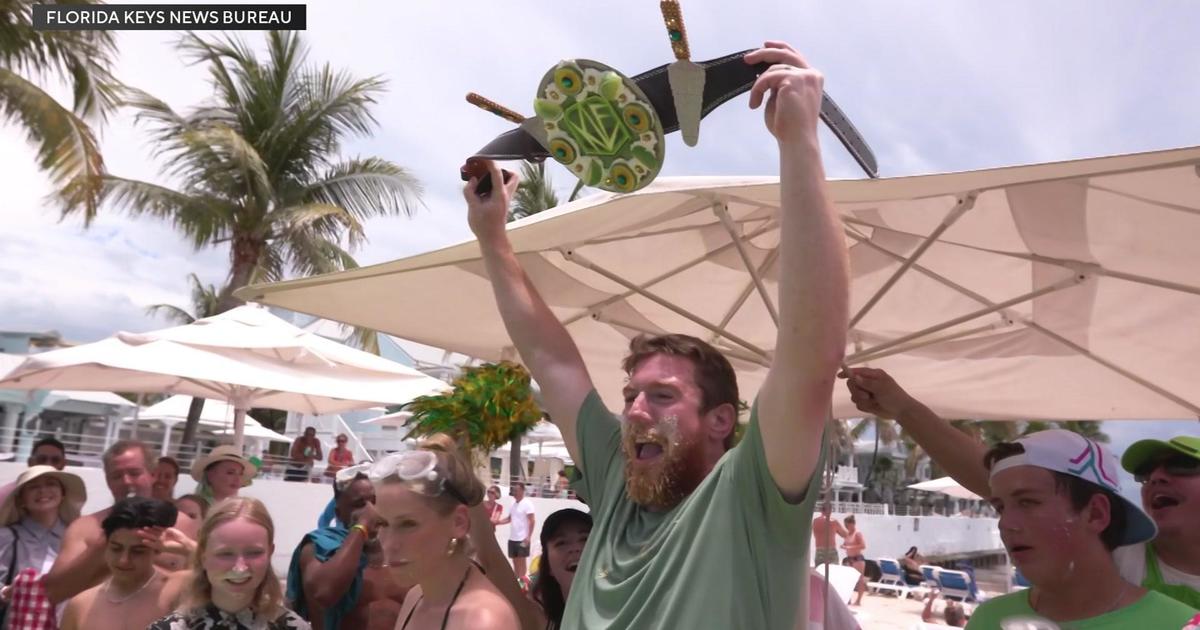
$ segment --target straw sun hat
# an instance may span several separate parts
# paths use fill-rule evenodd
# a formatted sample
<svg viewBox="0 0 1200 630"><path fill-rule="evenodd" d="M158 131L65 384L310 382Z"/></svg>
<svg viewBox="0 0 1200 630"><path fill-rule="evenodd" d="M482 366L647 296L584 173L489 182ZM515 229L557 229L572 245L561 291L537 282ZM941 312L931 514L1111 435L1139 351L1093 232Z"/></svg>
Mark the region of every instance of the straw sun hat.
<svg viewBox="0 0 1200 630"><path fill-rule="evenodd" d="M79 515L86 500L86 491L85 484L79 476L71 473L60 471L49 465L39 465L30 467L21 473L17 480L16 486L0 506L0 525L10 525L21 520L22 512L18 505L21 489L30 482L40 477L47 476L57 479L64 489L64 497L59 509L60 514L65 522L70 522Z"/></svg>
<svg viewBox="0 0 1200 630"><path fill-rule="evenodd" d="M191 478L200 483L204 483L204 472L211 466L222 461L232 461L242 465L242 475L243 485L249 483L256 475L258 470L254 463L232 445L222 445L214 448L207 454L196 459L191 468Z"/></svg>

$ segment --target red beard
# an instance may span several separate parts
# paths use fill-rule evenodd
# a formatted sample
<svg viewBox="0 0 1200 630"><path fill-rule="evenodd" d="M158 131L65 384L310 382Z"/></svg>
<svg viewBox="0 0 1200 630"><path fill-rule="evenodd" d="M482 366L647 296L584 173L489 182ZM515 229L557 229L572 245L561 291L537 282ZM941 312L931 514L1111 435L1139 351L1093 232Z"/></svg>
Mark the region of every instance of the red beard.
<svg viewBox="0 0 1200 630"><path fill-rule="evenodd" d="M673 508L696 489L707 473L702 445L699 440L688 441L680 436L673 440L668 440L657 427L645 430L622 430L622 448L626 457L625 467L626 493L632 501L650 510L663 511ZM637 441L651 440L663 450L651 463L644 463L638 459Z"/></svg>

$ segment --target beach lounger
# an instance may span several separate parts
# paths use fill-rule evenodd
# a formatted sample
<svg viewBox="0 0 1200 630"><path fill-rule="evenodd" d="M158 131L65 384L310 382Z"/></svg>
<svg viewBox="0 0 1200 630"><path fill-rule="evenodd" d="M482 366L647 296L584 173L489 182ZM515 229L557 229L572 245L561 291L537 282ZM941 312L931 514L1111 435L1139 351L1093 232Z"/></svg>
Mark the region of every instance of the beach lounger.
<svg viewBox="0 0 1200 630"><path fill-rule="evenodd" d="M975 600L971 593L971 578L966 572L942 569L935 573L942 596L946 598L961 602L972 601Z"/></svg>
<svg viewBox="0 0 1200 630"><path fill-rule="evenodd" d="M904 580L904 574L899 563L895 559L885 558L880 558L877 560L882 574L879 580L875 582L868 582L868 587L877 591L884 590L894 591L902 598L907 598L911 591L911 589Z"/></svg>

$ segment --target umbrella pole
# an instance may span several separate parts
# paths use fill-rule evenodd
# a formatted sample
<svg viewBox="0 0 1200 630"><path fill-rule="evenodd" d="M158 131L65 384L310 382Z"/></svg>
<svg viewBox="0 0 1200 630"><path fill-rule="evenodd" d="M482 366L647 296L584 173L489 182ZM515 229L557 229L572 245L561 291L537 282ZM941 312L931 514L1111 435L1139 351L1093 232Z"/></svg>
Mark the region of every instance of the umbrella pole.
<svg viewBox="0 0 1200 630"><path fill-rule="evenodd" d="M136 399L136 403L135 411L132 423L131 434L131 439L136 440L138 439L138 429L139 419L143 398L143 394L139 393Z"/></svg>
<svg viewBox="0 0 1200 630"><path fill-rule="evenodd" d="M235 408L234 415L234 447L240 454L243 450L244 444L244 434L245 416L246 410L240 406Z"/></svg>

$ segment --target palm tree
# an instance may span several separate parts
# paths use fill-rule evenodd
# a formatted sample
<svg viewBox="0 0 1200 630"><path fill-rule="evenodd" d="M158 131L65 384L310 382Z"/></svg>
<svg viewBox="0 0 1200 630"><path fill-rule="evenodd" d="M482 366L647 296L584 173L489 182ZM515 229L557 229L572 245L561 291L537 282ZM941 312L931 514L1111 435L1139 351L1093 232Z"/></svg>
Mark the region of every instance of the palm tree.
<svg viewBox="0 0 1200 630"><path fill-rule="evenodd" d="M166 304L155 304L146 308L146 313L151 316L162 315L170 320L184 325L192 323L197 320L218 314L217 308L220 292L212 285L203 285L196 274L192 273L188 277L191 288L191 310L174 305Z"/></svg>
<svg viewBox="0 0 1200 630"><path fill-rule="evenodd" d="M111 176L104 178L107 198L134 215L151 215L172 222L197 248L229 243L231 267L215 308L219 314L241 303L234 292L253 282L282 280L288 272L303 276L338 271L358 266L349 252L365 240L363 221L374 216L411 215L420 203L421 185L407 170L379 157L341 158L340 149L347 138L370 134L378 124L370 111L386 84L380 77L357 78L344 71L306 63L307 49L298 33L269 32L265 60L241 40L228 36L210 41L189 32L178 44L184 58L207 65L214 90L213 100L185 114L176 113L167 103L140 90L124 89L124 102L138 111L138 120L148 124L164 163L163 173L177 185L171 186ZM185 426L185 441L194 434L198 410Z"/></svg>
<svg viewBox="0 0 1200 630"><path fill-rule="evenodd" d="M0 121L17 123L37 151L39 167L51 177L56 189L55 198L63 216L81 211L86 225L95 217L100 200L104 164L96 138L89 124L102 122L115 105L114 90L115 82L110 72L116 52L112 32L97 30L47 31L33 30L32 6L52 3L27 0L0 0ZM74 105L69 109L59 103L33 80L46 78L61 80L70 84ZM76 5L101 4L88 0L79 0Z"/></svg>
<svg viewBox="0 0 1200 630"><path fill-rule="evenodd" d="M532 215L557 206L559 202L549 176L545 171L545 162L531 162L527 161L522 163L521 179L511 204L508 220L512 221Z"/></svg>

